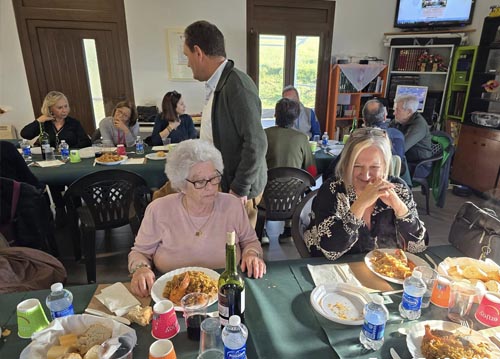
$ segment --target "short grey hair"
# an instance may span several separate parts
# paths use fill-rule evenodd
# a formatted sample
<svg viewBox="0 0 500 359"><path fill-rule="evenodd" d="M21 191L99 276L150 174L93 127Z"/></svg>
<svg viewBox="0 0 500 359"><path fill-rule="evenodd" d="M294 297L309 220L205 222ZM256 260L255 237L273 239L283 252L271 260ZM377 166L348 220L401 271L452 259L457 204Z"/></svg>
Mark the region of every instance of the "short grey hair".
<svg viewBox="0 0 500 359"><path fill-rule="evenodd" d="M206 141L198 139L186 140L176 145L174 149L167 154L167 160L165 168L165 172L170 182L173 189L180 191L186 190L187 183L186 178L187 178L192 167L198 163L210 161L218 171L222 174L224 168L223 163L222 156L219 150L210 143Z"/></svg>
<svg viewBox="0 0 500 359"><path fill-rule="evenodd" d="M362 151L371 146L377 147L382 153L384 164L384 179L387 179L389 174L390 166L392 159L391 144L388 136L376 136L368 133L363 136L350 136L342 152L342 154L335 171L335 175L339 178L343 180L346 185L352 185L353 181L352 176L355 162ZM364 130L369 131L369 128L364 128L356 130L358 131Z"/></svg>
<svg viewBox="0 0 500 359"><path fill-rule="evenodd" d="M394 102L402 105L403 110L409 110L413 113L417 112L419 104L419 101L417 97L413 95L409 94L404 94L406 95L401 95L395 98Z"/></svg>
<svg viewBox="0 0 500 359"><path fill-rule="evenodd" d="M298 99L299 98L300 98L298 91L293 85L288 85L284 87L282 91L282 97L284 97L284 94L289 91L294 91L296 94Z"/></svg>
<svg viewBox="0 0 500 359"><path fill-rule="evenodd" d="M367 127L370 127L384 122L386 114L386 108L379 100L373 99L366 102L363 108L362 112L363 118ZM378 106L370 106L375 103Z"/></svg>

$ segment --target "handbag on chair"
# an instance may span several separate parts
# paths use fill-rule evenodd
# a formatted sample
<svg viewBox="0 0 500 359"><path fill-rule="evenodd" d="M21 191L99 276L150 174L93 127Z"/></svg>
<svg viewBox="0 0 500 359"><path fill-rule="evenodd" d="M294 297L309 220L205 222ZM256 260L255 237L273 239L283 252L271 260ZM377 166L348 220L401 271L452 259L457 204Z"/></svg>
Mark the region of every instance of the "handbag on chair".
<svg viewBox="0 0 500 359"><path fill-rule="evenodd" d="M492 209L485 208L481 208L470 202L465 202L458 211L452 224L449 235L449 242L469 257L476 258L482 260L489 258L500 264L500 220Z"/></svg>

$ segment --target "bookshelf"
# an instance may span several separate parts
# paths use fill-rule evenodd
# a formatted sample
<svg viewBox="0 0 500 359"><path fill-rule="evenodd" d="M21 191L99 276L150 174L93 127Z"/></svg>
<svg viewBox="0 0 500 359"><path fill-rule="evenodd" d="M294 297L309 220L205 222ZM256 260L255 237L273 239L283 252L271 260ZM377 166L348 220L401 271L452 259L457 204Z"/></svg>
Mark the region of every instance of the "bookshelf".
<svg viewBox="0 0 500 359"><path fill-rule="evenodd" d="M387 75L387 66L378 64L337 64L331 66L329 77L328 100L326 123L326 130L332 139L338 130L340 139L346 128L351 127L354 118L359 119L363 105L368 100L375 97L382 97L385 91Z"/></svg>

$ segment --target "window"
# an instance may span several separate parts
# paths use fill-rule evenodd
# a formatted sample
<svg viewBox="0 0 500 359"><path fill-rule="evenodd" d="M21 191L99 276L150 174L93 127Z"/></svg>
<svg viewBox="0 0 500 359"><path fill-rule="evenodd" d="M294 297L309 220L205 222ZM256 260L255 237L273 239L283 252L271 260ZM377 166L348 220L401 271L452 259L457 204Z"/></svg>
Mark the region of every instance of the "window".
<svg viewBox="0 0 500 359"><path fill-rule="evenodd" d="M99 70L95 40L93 39L83 39L83 43L85 59L85 65L87 72L87 76L90 89L93 110L95 125L97 129L99 126L99 122L105 117L104 101L102 93L101 79L99 74Z"/></svg>

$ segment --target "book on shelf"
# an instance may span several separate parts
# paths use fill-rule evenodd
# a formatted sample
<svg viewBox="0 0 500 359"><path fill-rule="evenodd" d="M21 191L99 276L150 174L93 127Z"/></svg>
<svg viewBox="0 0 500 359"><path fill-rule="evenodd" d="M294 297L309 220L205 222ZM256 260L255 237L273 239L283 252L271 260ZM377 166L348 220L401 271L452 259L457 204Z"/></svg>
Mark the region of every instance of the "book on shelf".
<svg viewBox="0 0 500 359"><path fill-rule="evenodd" d="M394 71L420 71L418 60L423 53L429 51L426 49L421 48L417 49L402 49L397 53L397 57L395 62Z"/></svg>

